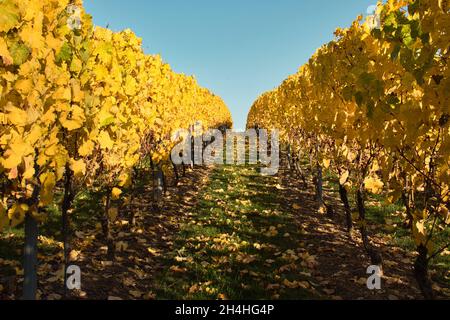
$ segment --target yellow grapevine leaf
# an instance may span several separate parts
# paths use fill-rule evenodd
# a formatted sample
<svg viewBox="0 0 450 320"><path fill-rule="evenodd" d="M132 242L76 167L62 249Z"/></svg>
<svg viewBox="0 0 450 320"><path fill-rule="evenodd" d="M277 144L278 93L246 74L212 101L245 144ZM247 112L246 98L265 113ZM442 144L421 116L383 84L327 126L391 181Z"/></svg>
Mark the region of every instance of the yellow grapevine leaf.
<svg viewBox="0 0 450 320"><path fill-rule="evenodd" d="M426 243L427 233L425 226L425 220L418 220L420 221L416 221L413 225L412 232L413 230L413 237L417 245L424 244Z"/></svg>
<svg viewBox="0 0 450 320"><path fill-rule="evenodd" d="M6 66L12 65L13 63L13 59L9 51L6 43L4 39L0 37L0 57L2 58L3 62Z"/></svg>
<svg viewBox="0 0 450 320"><path fill-rule="evenodd" d="M34 24L29 24L22 28L22 29L20 33L20 36L23 41L31 48L35 49L39 49L43 47L45 38L43 38L42 33L38 25ZM40 27L42 28L42 24Z"/></svg>
<svg viewBox="0 0 450 320"><path fill-rule="evenodd" d="M89 141L84 142L79 149L78 152L80 156L85 157L90 155L94 149L95 145L94 144L91 140L87 140Z"/></svg>
<svg viewBox="0 0 450 320"><path fill-rule="evenodd" d="M374 194L378 194L382 192L384 185L384 183L379 179L374 177L370 177L365 179L364 183L367 190Z"/></svg>
<svg viewBox="0 0 450 320"><path fill-rule="evenodd" d="M75 177L81 177L85 175L86 173L86 165L84 161L82 159L78 160L73 160L72 158L70 168L74 173Z"/></svg>
<svg viewBox="0 0 450 320"><path fill-rule="evenodd" d="M61 87L57 89L53 95L53 98L56 100L61 100L70 101L72 95L71 90L70 88Z"/></svg>
<svg viewBox="0 0 450 320"><path fill-rule="evenodd" d="M23 178L26 179L31 179L33 178L35 174L34 162L34 158L33 156L29 156L24 158L25 167L25 171L23 175Z"/></svg>
<svg viewBox="0 0 450 320"><path fill-rule="evenodd" d="M447 216L448 218L450 211L449 213L449 209L444 205L441 205L438 210L439 215L445 220L443 221L447 221Z"/></svg>
<svg viewBox="0 0 450 320"><path fill-rule="evenodd" d="M17 139L16 141L10 144L10 148L3 155L8 157L2 161L3 166L7 169L12 169L17 167L22 161L24 157L29 155L33 153L33 148L27 143L26 143L21 139Z"/></svg>
<svg viewBox="0 0 450 320"><path fill-rule="evenodd" d="M13 125L18 126L24 126L28 124L27 119L28 119L26 111L23 110L18 108L11 105L9 105L5 108L8 113L7 116L8 119Z"/></svg>
<svg viewBox="0 0 450 320"><path fill-rule="evenodd" d="M26 139L29 143L30 145L34 145L40 138L42 138L43 129L40 126L36 125L35 124Z"/></svg>
<svg viewBox="0 0 450 320"><path fill-rule="evenodd" d="M24 204L17 204L17 203L12 206L8 212L8 216L11 221L11 227L15 227L22 223L24 221L26 214L27 213L29 209L28 205Z"/></svg>
<svg viewBox="0 0 450 320"><path fill-rule="evenodd" d="M131 183L131 179L129 175L125 173L124 173L120 175L119 180L119 186L122 187L126 187L130 185Z"/></svg>
<svg viewBox="0 0 450 320"><path fill-rule="evenodd" d="M12 0L4 0L0 2L0 32L7 32L13 28L19 23L20 15L19 9L16 3L18 3L16 1Z"/></svg>
<svg viewBox="0 0 450 320"><path fill-rule="evenodd" d="M27 96L31 91L33 87L33 81L30 79L23 79L17 81L14 87L18 92L24 96Z"/></svg>
<svg viewBox="0 0 450 320"><path fill-rule="evenodd" d="M188 270L186 268L182 268L178 266L173 265L173 266L170 267L170 271L174 272L175 273L184 273Z"/></svg>
<svg viewBox="0 0 450 320"><path fill-rule="evenodd" d="M399 187L398 189L395 189L390 192L387 197L387 201L389 204L393 204L394 203L399 199L400 199L402 195L402 191Z"/></svg>
<svg viewBox="0 0 450 320"><path fill-rule="evenodd" d="M99 142L102 149L112 149L114 145L114 141L111 139L109 133L106 131L102 131L98 137L98 142Z"/></svg>
<svg viewBox="0 0 450 320"><path fill-rule="evenodd" d="M70 131L78 129L82 127L85 121L84 111L81 107L74 105L76 106L72 106L71 111L71 119L67 119L67 115L60 120L63 127Z"/></svg>
<svg viewBox="0 0 450 320"><path fill-rule="evenodd" d="M349 173L350 175L349 171L345 171L340 177L340 181L338 182L342 185L346 185L345 184L347 181L349 177Z"/></svg>
<svg viewBox="0 0 450 320"><path fill-rule="evenodd" d="M74 79L71 80L72 88L72 101L77 103L81 102L84 96L84 93L81 88L80 83L78 80Z"/></svg>
<svg viewBox="0 0 450 320"><path fill-rule="evenodd" d="M74 59L73 57L70 67L70 71L77 73L79 73L82 69L82 61L79 59L75 57Z"/></svg>
<svg viewBox="0 0 450 320"><path fill-rule="evenodd" d="M416 226L418 233L419 233L424 236L425 236L426 233L425 228L424 220L420 221L418 221L416 222Z"/></svg>
<svg viewBox="0 0 450 320"><path fill-rule="evenodd" d="M66 120L61 120L61 123L63 127L70 131L72 131L78 129L82 127L82 122L77 120L70 120L64 119Z"/></svg>
<svg viewBox="0 0 450 320"><path fill-rule="evenodd" d="M151 255L156 257L160 256L160 254L158 250L156 249L154 249L150 247L148 248L147 249L147 250Z"/></svg>
<svg viewBox="0 0 450 320"><path fill-rule="evenodd" d="M318 213L321 214L323 214L327 213L327 210L325 206L323 205L318 209Z"/></svg>
<svg viewBox="0 0 450 320"><path fill-rule="evenodd" d="M48 172L43 174L40 176L41 186L42 184L40 195L40 205L43 206L48 206L53 200L54 192L54 188L56 185L56 178L54 174L55 173Z"/></svg>
<svg viewBox="0 0 450 320"><path fill-rule="evenodd" d="M109 112L104 108L103 107L100 111L99 116L98 115L101 129L102 128L107 126L114 122L115 121L115 117Z"/></svg>
<svg viewBox="0 0 450 320"><path fill-rule="evenodd" d="M112 197L113 200L117 200L119 199L121 194L122 194L122 191L118 188L113 188L111 193Z"/></svg>
<svg viewBox="0 0 450 320"><path fill-rule="evenodd" d="M127 95L135 95L136 91L136 82L134 78L130 76L128 76L125 83L125 91Z"/></svg>

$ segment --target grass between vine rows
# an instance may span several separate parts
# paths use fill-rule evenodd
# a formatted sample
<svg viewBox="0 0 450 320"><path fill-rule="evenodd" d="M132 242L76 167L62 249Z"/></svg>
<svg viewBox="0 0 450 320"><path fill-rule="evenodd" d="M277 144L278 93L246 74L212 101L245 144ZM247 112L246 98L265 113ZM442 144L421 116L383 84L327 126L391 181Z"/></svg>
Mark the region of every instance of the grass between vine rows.
<svg viewBox="0 0 450 320"><path fill-rule="evenodd" d="M301 230L297 226L291 213L282 210L283 198L280 197L276 187L277 179L273 177L262 177L254 167L247 168L227 166L215 170L211 177L211 182L200 196L200 201L190 220L181 227L174 251L167 258L167 264L178 262L171 269L159 276L157 282L158 296L170 299L214 299L218 298L237 299L266 299L271 298L296 299L319 298L319 293L310 291L311 287L308 281L312 277L307 271L309 254L302 248L303 244L299 241ZM301 261L300 255L304 257L305 261ZM174 274L173 269L181 272ZM283 284L284 290L279 290Z"/></svg>

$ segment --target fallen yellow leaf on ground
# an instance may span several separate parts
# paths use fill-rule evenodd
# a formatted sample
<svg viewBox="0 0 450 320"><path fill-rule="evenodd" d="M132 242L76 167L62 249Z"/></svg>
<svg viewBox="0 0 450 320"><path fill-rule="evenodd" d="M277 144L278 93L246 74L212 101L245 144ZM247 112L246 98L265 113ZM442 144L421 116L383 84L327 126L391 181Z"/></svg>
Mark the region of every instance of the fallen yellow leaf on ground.
<svg viewBox="0 0 450 320"><path fill-rule="evenodd" d="M183 273L187 271L187 269L186 268L182 268L178 266L171 266L170 269L170 271L177 273Z"/></svg>

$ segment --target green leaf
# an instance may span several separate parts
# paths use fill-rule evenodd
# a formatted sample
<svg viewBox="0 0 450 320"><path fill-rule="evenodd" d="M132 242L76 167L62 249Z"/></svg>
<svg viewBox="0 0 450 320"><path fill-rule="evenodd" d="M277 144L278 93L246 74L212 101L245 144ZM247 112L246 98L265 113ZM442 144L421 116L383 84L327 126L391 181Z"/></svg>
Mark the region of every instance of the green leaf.
<svg viewBox="0 0 450 320"><path fill-rule="evenodd" d="M357 92L355 95L355 100L359 107L360 106L361 106L364 100L364 97L362 92Z"/></svg>
<svg viewBox="0 0 450 320"><path fill-rule="evenodd" d="M101 128L105 127L113 123L114 123L115 119L115 117L111 117L107 118L101 122L100 127Z"/></svg>
<svg viewBox="0 0 450 320"><path fill-rule="evenodd" d="M424 81L425 70L422 68L417 68L419 69L415 69L413 73L416 80L419 85L420 85L424 84L425 80Z"/></svg>
<svg viewBox="0 0 450 320"><path fill-rule="evenodd" d="M400 103L400 101L396 94L390 94L387 99L387 103L392 106L393 104L394 106Z"/></svg>
<svg viewBox="0 0 450 320"><path fill-rule="evenodd" d="M364 72L360 75L359 79L362 84L367 87L375 80L375 78L372 74L365 72Z"/></svg>
<svg viewBox="0 0 450 320"><path fill-rule="evenodd" d="M415 39L416 39L420 36L422 32L420 24L418 20L412 20L410 23L411 32L411 36Z"/></svg>
<svg viewBox="0 0 450 320"><path fill-rule="evenodd" d="M384 26L389 28L390 29L396 29L398 24L397 22L397 18L395 13L393 12L386 16L386 17L384 21Z"/></svg>
<svg viewBox="0 0 450 320"><path fill-rule="evenodd" d="M375 103L371 100L367 103L367 117L370 119L374 118L373 117L375 107Z"/></svg>
<svg viewBox="0 0 450 320"><path fill-rule="evenodd" d="M67 43L68 42L64 43L56 57L56 61L58 64L62 62L67 62L72 60L72 50L69 44Z"/></svg>
<svg viewBox="0 0 450 320"><path fill-rule="evenodd" d="M420 37L421 39L424 44L429 44L430 40L430 34L428 33L422 33Z"/></svg>
<svg viewBox="0 0 450 320"><path fill-rule="evenodd" d="M343 95L343 96L346 101L351 101L353 97L353 92L351 87L347 86L343 89L342 93Z"/></svg>
<svg viewBox="0 0 450 320"><path fill-rule="evenodd" d="M13 61L14 65L19 66L27 61L31 52L29 48L24 44L19 42L13 42L11 46L9 47L9 51L13 59Z"/></svg>
<svg viewBox="0 0 450 320"><path fill-rule="evenodd" d="M421 2L419 1L414 1L408 5L408 12L411 16L415 14L418 10Z"/></svg>
<svg viewBox="0 0 450 320"><path fill-rule="evenodd" d="M400 58L400 62L403 67L408 71L412 71L414 68L414 61L412 51L408 48L403 48L401 51Z"/></svg>
<svg viewBox="0 0 450 320"><path fill-rule="evenodd" d="M395 60L396 59L397 59L401 50L401 46L397 44L391 54L391 59Z"/></svg>
<svg viewBox="0 0 450 320"><path fill-rule="evenodd" d="M379 29L374 29L371 31L371 35L375 38L378 39L382 39L382 31Z"/></svg>

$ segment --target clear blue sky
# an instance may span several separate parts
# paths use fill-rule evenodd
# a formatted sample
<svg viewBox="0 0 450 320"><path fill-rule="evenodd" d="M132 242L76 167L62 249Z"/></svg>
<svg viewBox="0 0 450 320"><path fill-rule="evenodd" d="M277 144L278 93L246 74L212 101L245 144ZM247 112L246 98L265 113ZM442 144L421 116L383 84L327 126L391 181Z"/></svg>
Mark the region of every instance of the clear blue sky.
<svg viewBox="0 0 450 320"><path fill-rule="evenodd" d="M331 40L336 27L346 27L360 14L366 14L368 6L376 4L377 0L157 0L85 0L85 6L88 12L93 15L95 25L108 26L115 31L130 28L139 36L143 38L144 48L147 53L160 53L176 72L195 75L200 84L222 97L232 112L236 129L244 129L248 111L254 101L260 94L277 86L289 75L295 73L299 66L305 63L318 47Z"/></svg>

